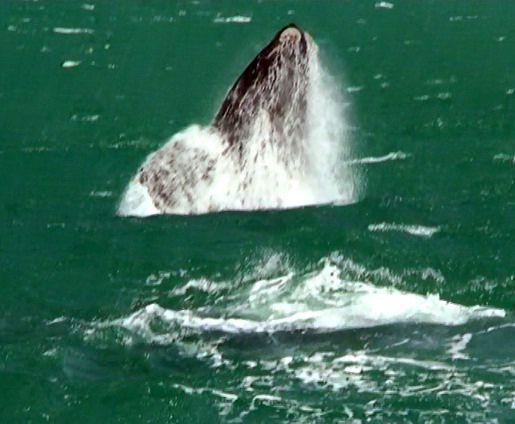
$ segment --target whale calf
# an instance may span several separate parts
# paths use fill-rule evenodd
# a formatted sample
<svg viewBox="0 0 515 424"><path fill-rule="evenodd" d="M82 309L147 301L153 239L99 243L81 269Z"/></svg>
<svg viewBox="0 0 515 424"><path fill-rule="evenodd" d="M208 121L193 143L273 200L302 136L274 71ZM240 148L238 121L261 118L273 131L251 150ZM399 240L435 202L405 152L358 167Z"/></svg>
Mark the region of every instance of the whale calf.
<svg viewBox="0 0 515 424"><path fill-rule="evenodd" d="M279 31L250 63L229 90L209 127L193 126L177 134L160 149L149 155L125 191L118 211L119 215L186 214L198 214L226 210L246 210L291 207L319 202L310 187L304 182L310 160L308 137L310 98L313 70L318 64L317 57L318 48L310 35L294 24L290 24Z"/></svg>

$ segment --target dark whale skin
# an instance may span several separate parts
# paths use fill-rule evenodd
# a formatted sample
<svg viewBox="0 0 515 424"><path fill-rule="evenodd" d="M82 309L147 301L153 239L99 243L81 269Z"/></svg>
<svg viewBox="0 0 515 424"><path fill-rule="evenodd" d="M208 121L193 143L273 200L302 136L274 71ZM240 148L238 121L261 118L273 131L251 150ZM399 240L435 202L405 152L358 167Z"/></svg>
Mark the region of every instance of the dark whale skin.
<svg viewBox="0 0 515 424"><path fill-rule="evenodd" d="M306 109L306 92L308 65L308 44L312 42L310 36L293 23L278 31L270 43L254 58L228 92L213 122L213 126L225 137L231 147L243 142L248 137L252 119L258 111L267 111L275 131L279 132L279 138L284 129L282 123L286 118L287 114L293 109L299 116L299 121L304 121L303 117Z"/></svg>

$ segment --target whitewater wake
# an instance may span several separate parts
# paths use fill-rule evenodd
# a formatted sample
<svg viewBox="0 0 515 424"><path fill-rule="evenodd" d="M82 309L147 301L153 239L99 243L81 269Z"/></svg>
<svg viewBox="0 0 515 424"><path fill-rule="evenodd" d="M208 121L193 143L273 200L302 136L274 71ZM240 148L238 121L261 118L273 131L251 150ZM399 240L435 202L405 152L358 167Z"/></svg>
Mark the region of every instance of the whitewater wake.
<svg viewBox="0 0 515 424"><path fill-rule="evenodd" d="M156 204L145 185L141 183L140 172L133 178L126 189L118 209L119 216L148 216L162 213L185 214L200 214L224 210L249 210L291 208L309 205L334 203L347 204L357 201L359 189L359 180L355 166L347 160L351 153L352 143L345 108L348 104L343 97L343 92L322 65L315 50L310 55L306 96L306 131L294 144L266 142L276 137L266 111L262 116L257 116L249 134L238 154L228 154L228 142L221 133L211 126L193 125L176 134L159 150L149 155L141 169L152 161L154 167L169 169L169 160L173 157L175 169L182 170L174 175L175 183L173 206L164 208ZM293 114L285 119L285 132L299 124ZM161 191L171 191L166 186Z"/></svg>
<svg viewBox="0 0 515 424"><path fill-rule="evenodd" d="M472 320L505 317L505 312L500 309L478 306L465 306L442 300L435 294L422 295L406 292L390 287L380 287L367 280L371 274L362 267L348 259L335 255L322 260L316 270L299 274L283 264L278 265L281 261L274 257L264 266L260 265L257 275L269 266L282 268L282 275L252 280L250 284L224 283L207 280L190 280L184 286L174 287L169 296L179 298L201 292L212 294L216 300L192 309L177 310L165 308L156 303L150 304L125 317L101 325L125 328L152 342L168 343L176 338L177 334L185 331L202 332L220 332L233 334L266 333L305 330L316 332L327 332L405 323L420 324L433 324L451 326L462 325ZM379 271L384 278L394 281L400 277L393 277L384 271ZM162 332L155 334L155 328L160 328Z"/></svg>

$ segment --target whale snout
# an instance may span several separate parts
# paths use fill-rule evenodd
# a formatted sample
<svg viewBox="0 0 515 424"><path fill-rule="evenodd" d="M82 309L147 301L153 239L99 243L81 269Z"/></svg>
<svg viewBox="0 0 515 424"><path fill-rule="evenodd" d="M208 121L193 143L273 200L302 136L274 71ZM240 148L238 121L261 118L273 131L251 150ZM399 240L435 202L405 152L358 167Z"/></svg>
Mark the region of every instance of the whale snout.
<svg viewBox="0 0 515 424"><path fill-rule="evenodd" d="M306 96L310 72L310 64L315 57L316 49L311 47L312 40L310 36L296 25L290 24L277 32L271 42L265 46L244 71L227 94L214 120L213 125L219 132L223 134L230 145L241 145L253 130L255 122L265 114L277 133L284 131L284 127L295 128L290 133L289 138L301 137L306 109ZM285 123L285 118L296 116L295 124ZM284 141L287 137L280 138Z"/></svg>
<svg viewBox="0 0 515 424"><path fill-rule="evenodd" d="M287 28L283 30L280 34L280 40L282 41L299 42L301 39L303 35L302 31L299 28L295 27L287 27Z"/></svg>
<svg viewBox="0 0 515 424"><path fill-rule="evenodd" d="M275 38L276 43L282 46L291 48L293 46L299 47L295 50L302 52L300 53L305 54L310 47L314 44L310 35L294 24L290 24L278 32Z"/></svg>

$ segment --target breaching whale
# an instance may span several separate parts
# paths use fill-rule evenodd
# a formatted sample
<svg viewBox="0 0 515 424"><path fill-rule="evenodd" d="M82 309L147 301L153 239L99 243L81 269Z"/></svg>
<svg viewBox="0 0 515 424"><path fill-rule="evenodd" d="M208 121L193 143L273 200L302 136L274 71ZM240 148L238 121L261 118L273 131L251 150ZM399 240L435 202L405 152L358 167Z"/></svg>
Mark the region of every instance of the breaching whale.
<svg viewBox="0 0 515 424"><path fill-rule="evenodd" d="M227 209L242 210L289 207L318 202L303 182L310 158L306 151L309 102L313 67L318 66L316 45L310 35L291 23L279 31L250 63L229 90L209 127L194 126L176 135L160 149L149 155L126 190L119 207L118 214L142 216L161 213L182 214L199 214Z"/></svg>

